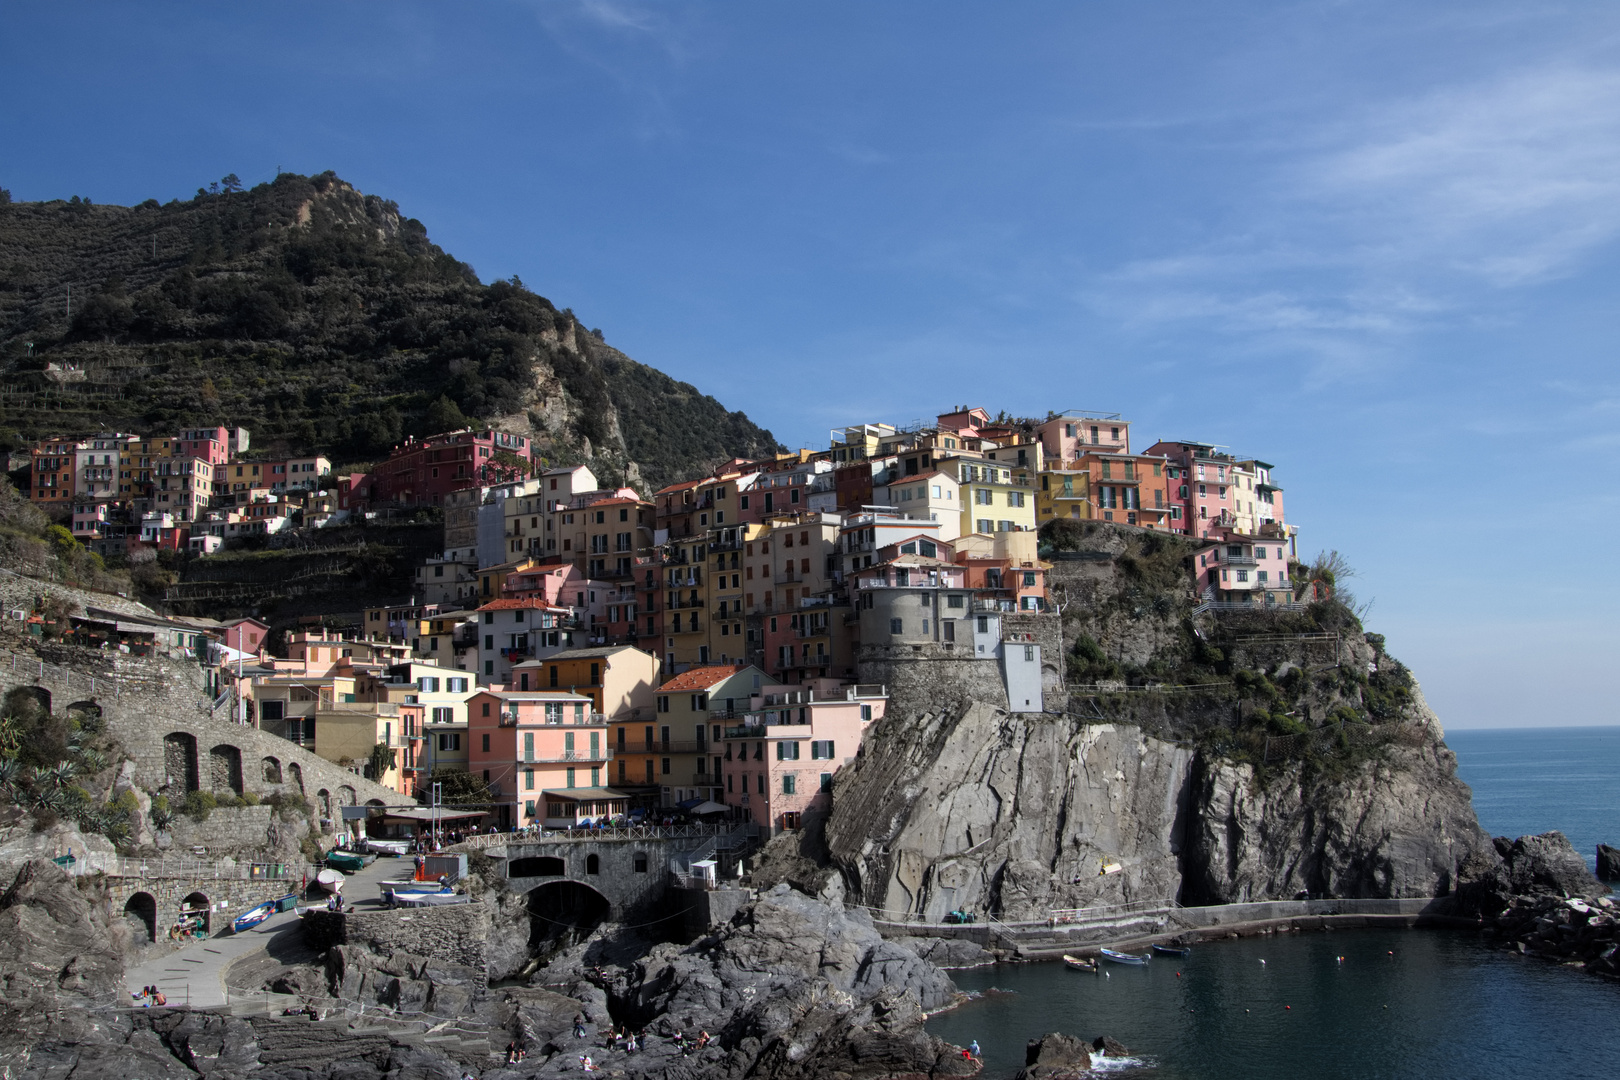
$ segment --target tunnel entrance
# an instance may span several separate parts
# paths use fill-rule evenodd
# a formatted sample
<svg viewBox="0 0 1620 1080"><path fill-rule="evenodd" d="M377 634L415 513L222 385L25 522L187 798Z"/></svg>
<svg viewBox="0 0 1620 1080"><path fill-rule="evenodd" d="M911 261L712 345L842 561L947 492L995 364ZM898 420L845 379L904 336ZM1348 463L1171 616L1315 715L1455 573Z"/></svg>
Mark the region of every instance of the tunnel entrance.
<svg viewBox="0 0 1620 1080"><path fill-rule="evenodd" d="M607 898L593 888L576 881L557 881L541 885L527 893L526 908L530 917L530 947L543 961L555 953L581 941L610 916L611 905Z"/></svg>

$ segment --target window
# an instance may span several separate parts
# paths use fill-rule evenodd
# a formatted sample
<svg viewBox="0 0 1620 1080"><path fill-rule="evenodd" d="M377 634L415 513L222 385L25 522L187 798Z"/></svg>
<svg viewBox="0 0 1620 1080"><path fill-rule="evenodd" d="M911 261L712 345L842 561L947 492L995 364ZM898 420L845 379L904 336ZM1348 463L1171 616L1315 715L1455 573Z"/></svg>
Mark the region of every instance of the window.
<svg viewBox="0 0 1620 1080"><path fill-rule="evenodd" d="M820 740L811 742L811 760L831 760L835 755L835 744L833 740Z"/></svg>
<svg viewBox="0 0 1620 1080"><path fill-rule="evenodd" d="M524 790L531 791L535 789L534 769L530 768L524 769Z"/></svg>
<svg viewBox="0 0 1620 1080"><path fill-rule="evenodd" d="M490 734L483 734L481 738L481 748L483 753L490 753Z"/></svg>
<svg viewBox="0 0 1620 1080"><path fill-rule="evenodd" d="M993 493L990 489L974 488L974 501L975 505L992 505Z"/></svg>
<svg viewBox="0 0 1620 1080"><path fill-rule="evenodd" d="M451 693L466 693L468 686L468 680L464 677L452 677L447 680L447 690Z"/></svg>
<svg viewBox="0 0 1620 1080"><path fill-rule="evenodd" d="M890 618L890 633L893 635L901 635L903 632L903 620L899 618Z"/></svg>
<svg viewBox="0 0 1620 1080"><path fill-rule="evenodd" d="M1025 504L1025 493L1016 491L1007 493L1007 503L1009 507L1023 507Z"/></svg>
<svg viewBox="0 0 1620 1080"><path fill-rule="evenodd" d="M671 775L671 758L667 757L663 757L661 760L661 773L665 775Z"/></svg>
<svg viewBox="0 0 1620 1080"><path fill-rule="evenodd" d="M820 780L819 791L825 793L830 793L832 790L832 773L821 773Z"/></svg>
<svg viewBox="0 0 1620 1080"><path fill-rule="evenodd" d="M795 774L787 774L782 777L782 794L796 794L796 778Z"/></svg>
<svg viewBox="0 0 1620 1080"><path fill-rule="evenodd" d="M766 774L762 772L757 776L756 790L758 794L762 795L766 794Z"/></svg>
<svg viewBox="0 0 1620 1080"><path fill-rule="evenodd" d="M800 754L799 742L793 741L784 741L776 743L777 755L777 760L799 760Z"/></svg>

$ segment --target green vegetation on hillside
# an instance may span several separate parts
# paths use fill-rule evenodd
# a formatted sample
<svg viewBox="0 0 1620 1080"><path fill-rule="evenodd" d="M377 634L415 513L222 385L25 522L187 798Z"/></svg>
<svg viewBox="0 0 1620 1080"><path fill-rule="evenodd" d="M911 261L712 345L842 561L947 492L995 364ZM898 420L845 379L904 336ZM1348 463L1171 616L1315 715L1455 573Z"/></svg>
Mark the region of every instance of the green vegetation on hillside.
<svg viewBox="0 0 1620 1080"><path fill-rule="evenodd" d="M472 269L430 242L422 222L400 216L394 203L359 193L328 172L311 178L287 173L259 187L133 207L93 206L85 200L0 204L0 357L6 368L0 398L0 440L14 446L52 433L116 429L149 434L216 423L250 428L256 451L327 452L338 464L380 460L400 437L501 418L509 429L527 430L559 460L575 460L588 447L609 475L632 460L655 486L737 455L757 455L778 449L770 434L701 392L612 350L573 316L514 280L482 285Z"/></svg>

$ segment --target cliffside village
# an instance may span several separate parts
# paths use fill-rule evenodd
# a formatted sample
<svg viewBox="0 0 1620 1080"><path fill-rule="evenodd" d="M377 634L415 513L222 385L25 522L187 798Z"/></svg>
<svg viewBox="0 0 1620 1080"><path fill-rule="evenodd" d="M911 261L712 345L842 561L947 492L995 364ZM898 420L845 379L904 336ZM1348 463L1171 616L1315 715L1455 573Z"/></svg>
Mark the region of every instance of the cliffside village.
<svg viewBox="0 0 1620 1080"><path fill-rule="evenodd" d="M333 524L382 512L435 507L443 512L443 550L416 569L414 594L400 603L349 614L352 629L303 628L286 634L282 655L270 655L271 626L257 619L146 618L91 608L71 620L78 640L124 650L181 652L202 661L217 711L366 774L403 795L428 801L434 775L464 769L490 789L485 828L556 828L713 804L773 830L791 829L830 800L832 776L887 707L887 687L857 682L858 659L977 658L994 666L1015 712L1044 709L1040 636L1027 630L1054 613L1036 531L1051 520L1106 521L1193 539L1193 588L1211 605L1291 606L1296 600L1288 568L1297 555L1271 464L1205 442L1161 441L1137 451L1121 415L1081 410L1022 420L993 419L984 409L963 407L911 425L863 424L832 431L828 448L725 463L706 476L643 495L629 487L604 488L588 466L547 467L524 436L468 429L405 442L369 472L335 475L327 457L258 458L244 429L204 428L156 439L113 434L45 439L31 451L31 500L70 524L80 543L111 556L153 547L208 555L235 538Z"/></svg>

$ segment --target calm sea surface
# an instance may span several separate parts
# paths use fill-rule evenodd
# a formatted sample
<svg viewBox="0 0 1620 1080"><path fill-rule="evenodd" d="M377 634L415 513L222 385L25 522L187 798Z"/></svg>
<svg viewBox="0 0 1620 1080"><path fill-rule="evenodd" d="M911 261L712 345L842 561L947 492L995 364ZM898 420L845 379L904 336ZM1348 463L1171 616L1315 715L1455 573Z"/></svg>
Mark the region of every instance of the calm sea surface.
<svg viewBox="0 0 1620 1080"><path fill-rule="evenodd" d="M1556 829L1563 832L1592 866L1597 842L1620 845L1620 727L1565 728L1449 731L1445 740L1458 756L1460 776L1473 788L1473 803L1483 828L1493 836L1517 837Z"/></svg>
<svg viewBox="0 0 1620 1080"><path fill-rule="evenodd" d="M1264 1080L1445 1077L1460 1080L1550 1080L1620 1075L1620 985L1493 949L1464 932L1367 930L1287 935L1202 944L1186 959L1160 957L1144 968L1109 966L1107 977L1070 972L1060 964L1013 965L952 973L959 987L980 997L929 1022L929 1030L961 1046L976 1038L984 1052L987 1078L1010 1078L1022 1064L1026 1040L1054 1030L1091 1039L1105 1033L1130 1046L1136 1057L1106 1069L1115 1076L1189 1080ZM1513 836L1560 828L1590 860L1596 841L1620 842L1620 727L1449 733L1482 823L1491 834Z"/></svg>

